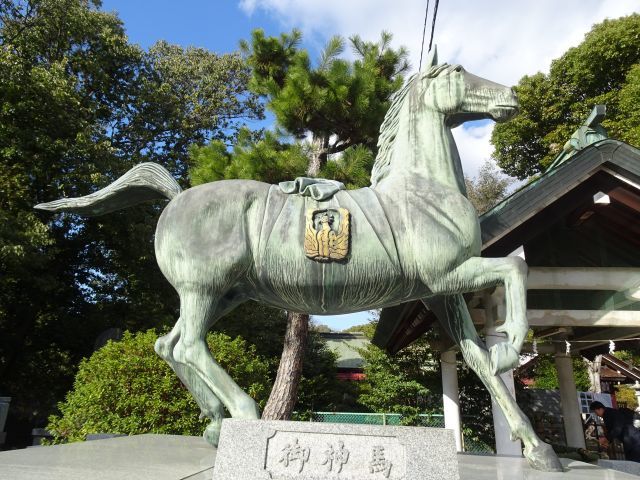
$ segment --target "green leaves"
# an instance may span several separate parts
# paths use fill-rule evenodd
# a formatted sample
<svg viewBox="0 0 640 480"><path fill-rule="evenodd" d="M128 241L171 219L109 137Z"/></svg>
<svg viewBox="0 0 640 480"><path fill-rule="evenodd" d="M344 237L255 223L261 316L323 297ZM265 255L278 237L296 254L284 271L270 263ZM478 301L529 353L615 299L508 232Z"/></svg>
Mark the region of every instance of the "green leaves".
<svg viewBox="0 0 640 480"><path fill-rule="evenodd" d="M120 342L111 342L81 362L74 384L65 401L59 404L61 414L50 416L48 428L54 436L54 443L63 443L84 440L88 433L112 433L131 434L154 433L192 435L200 435L207 423L198 419L200 410L190 394L165 362L156 355L153 346L158 334L152 330L135 334L126 331L124 337ZM259 403L263 404L269 391L268 362L262 357L256 354L255 349L239 337L233 339L223 334L208 334L207 341L214 357L241 387Z"/></svg>
<svg viewBox="0 0 640 480"><path fill-rule="evenodd" d="M545 169L560 152L564 144L585 119L596 104L603 103L607 105L607 117L603 123L611 136L638 146L639 137L637 133L640 120L634 113L639 110L637 90L637 75L633 73L640 63L640 15L634 14L615 20L607 20L593 27L579 46L570 49L561 57L553 61L548 76L540 73L522 78L516 88L521 107L519 115L509 122L496 125L492 138L498 165L508 174L523 179L536 174Z"/></svg>
<svg viewBox="0 0 640 480"><path fill-rule="evenodd" d="M69 387L74 369L81 357L90 353L97 334L109 327L138 329L167 324L177 318L177 296L158 270L153 253L153 233L160 210L159 206L143 206L93 220L70 215L53 216L32 211L32 205L64 196L83 196L111 182L137 162L154 161L166 166L186 186L189 145L214 139L231 143L246 120L262 118L263 108L257 96L247 91L250 73L239 54L218 55L202 49L177 47L160 41L147 52L128 42L122 22L116 15L100 11L98 0L5 0L0 6L0 221L0 394L14 395L10 416L18 414L28 421L42 421Z"/></svg>
<svg viewBox="0 0 640 480"><path fill-rule="evenodd" d="M297 31L276 37L265 37L263 31L255 31L250 44L244 42L243 50L254 75L250 86L257 93L266 97L268 107L274 114L279 125L289 133L299 138L310 135L317 146L311 156L319 159L318 167L322 168L327 161L329 155L341 152L350 147L362 144L375 151L379 127L389 105L389 96L402 85L404 72L408 69L406 49L394 50L390 48L391 35L383 32L379 43L364 42L360 37L352 37L349 41L358 58L352 62L339 58L345 47L345 41L339 37L331 38L322 52L317 66L313 66L306 51L296 48L302 35Z"/></svg>
<svg viewBox="0 0 640 480"><path fill-rule="evenodd" d="M465 182L468 198L475 208L479 215L483 214L494 206L506 196L508 189L513 182L512 178L504 176L496 169L491 161L487 160L482 166L476 179L470 179L465 176Z"/></svg>
<svg viewBox="0 0 640 480"><path fill-rule="evenodd" d="M302 146L298 144L285 144L280 142L275 134L267 131L257 142L252 133L245 129L239 133L238 140L230 153L223 143L214 141L205 146L200 147L195 145L190 148L191 164L190 174L192 184L197 185L208 182L226 179L250 179L273 183L289 180L305 174L308 160Z"/></svg>

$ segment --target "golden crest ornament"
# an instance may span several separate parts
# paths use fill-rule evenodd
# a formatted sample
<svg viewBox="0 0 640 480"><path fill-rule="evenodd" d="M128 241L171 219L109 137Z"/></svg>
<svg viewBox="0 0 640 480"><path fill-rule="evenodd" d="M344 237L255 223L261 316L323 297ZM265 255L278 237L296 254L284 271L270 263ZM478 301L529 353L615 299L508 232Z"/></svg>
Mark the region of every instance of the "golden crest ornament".
<svg viewBox="0 0 640 480"><path fill-rule="evenodd" d="M339 208L335 209L327 209L319 210L309 209L306 213L306 223L304 243L304 248L306 256L311 259L321 262L341 261L347 257L349 252L350 234L350 214L348 210L344 208Z"/></svg>

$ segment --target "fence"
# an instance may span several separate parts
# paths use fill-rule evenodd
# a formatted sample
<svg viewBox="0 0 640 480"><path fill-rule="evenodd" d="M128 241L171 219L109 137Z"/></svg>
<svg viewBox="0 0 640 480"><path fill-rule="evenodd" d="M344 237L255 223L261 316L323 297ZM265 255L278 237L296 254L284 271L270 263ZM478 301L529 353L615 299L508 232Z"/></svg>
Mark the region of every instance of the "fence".
<svg viewBox="0 0 640 480"><path fill-rule="evenodd" d="M339 412L313 412L309 419L310 421L332 423L375 425L402 425L402 415L389 413L361 413ZM465 452L482 453L493 453L493 449L477 437L469 433L468 429L463 429L463 449ZM440 414L419 414L416 422L412 422L412 425L427 427L435 427L444 428L444 415Z"/></svg>

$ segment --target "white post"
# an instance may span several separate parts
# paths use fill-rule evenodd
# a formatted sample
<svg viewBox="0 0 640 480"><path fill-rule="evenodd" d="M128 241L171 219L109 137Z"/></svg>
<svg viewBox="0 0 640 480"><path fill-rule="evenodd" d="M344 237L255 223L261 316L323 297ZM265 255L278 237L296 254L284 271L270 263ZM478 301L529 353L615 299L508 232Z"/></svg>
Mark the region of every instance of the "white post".
<svg viewBox="0 0 640 480"><path fill-rule="evenodd" d="M571 357L563 350L558 350L555 355L555 364L557 369L561 403L566 440L569 447L582 448L586 447L580 408L577 399L577 393L573 372L573 367Z"/></svg>
<svg viewBox="0 0 640 480"><path fill-rule="evenodd" d="M6 432L4 432L5 424L7 418L9 406L11 401L11 397L0 397L0 446L4 445L6 436Z"/></svg>
<svg viewBox="0 0 640 480"><path fill-rule="evenodd" d="M456 350L449 350L441 353L441 367L444 414L445 428L453 430L456 444L456 448L458 452L462 451L461 419L459 405L459 395L457 371L456 354Z"/></svg>
<svg viewBox="0 0 640 480"><path fill-rule="evenodd" d="M508 423L501 409L496 401L492 398L492 407L496 447L496 453L500 455L522 456L522 445L520 440L513 441L510 437L511 433ZM496 316L496 309L493 307L499 305L503 300L498 290L496 298L492 295L484 295L486 322L485 334L487 349L500 342L508 341L505 334L496 332L495 328ZM511 370L500 375L511 395L515 400L515 386L514 382L513 371Z"/></svg>
<svg viewBox="0 0 640 480"><path fill-rule="evenodd" d="M640 411L640 383L636 380L633 386L631 387L634 389L635 393L637 406L635 410L638 411Z"/></svg>

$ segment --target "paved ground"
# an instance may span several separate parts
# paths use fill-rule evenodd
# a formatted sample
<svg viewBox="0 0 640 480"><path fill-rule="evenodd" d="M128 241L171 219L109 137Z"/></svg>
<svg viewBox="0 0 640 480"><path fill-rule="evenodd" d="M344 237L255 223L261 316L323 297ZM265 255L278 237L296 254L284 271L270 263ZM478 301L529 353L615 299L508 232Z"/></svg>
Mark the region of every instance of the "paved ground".
<svg viewBox="0 0 640 480"><path fill-rule="evenodd" d="M0 452L0 480L152 480L210 480L215 457L215 450L200 437L149 434L136 436L114 438L54 446L38 447L4 452Z"/></svg>
<svg viewBox="0 0 640 480"><path fill-rule="evenodd" d="M47 447L37 447L0 453L0 480L145 480L211 480L213 465L215 458L215 449L206 444L202 438L165 435L141 435ZM566 473L545 473L532 470L523 458L468 455L458 455L461 480L638 480L640 477L576 461L563 460Z"/></svg>

